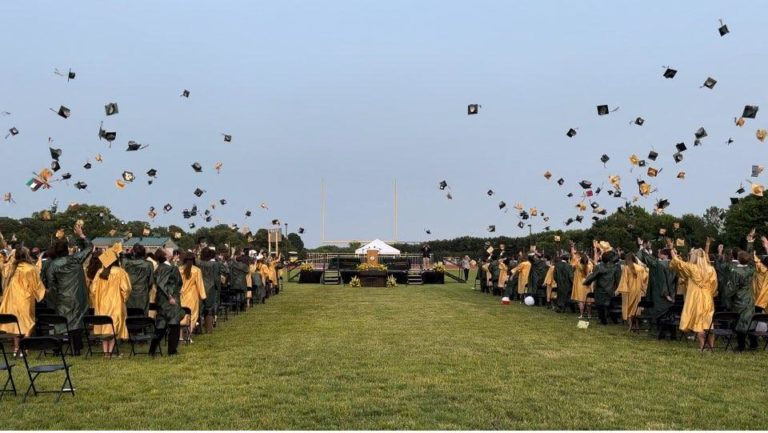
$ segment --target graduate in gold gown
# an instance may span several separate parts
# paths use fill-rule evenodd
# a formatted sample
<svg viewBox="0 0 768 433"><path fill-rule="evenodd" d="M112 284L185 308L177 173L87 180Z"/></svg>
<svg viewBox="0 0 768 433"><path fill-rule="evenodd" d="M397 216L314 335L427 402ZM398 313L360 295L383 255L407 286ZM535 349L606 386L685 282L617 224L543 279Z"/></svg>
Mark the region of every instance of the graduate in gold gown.
<svg viewBox="0 0 768 433"><path fill-rule="evenodd" d="M586 304L587 294L592 291L591 286L582 283L593 270L593 265L586 254L579 253L575 248L575 244L571 243L571 265L573 268L573 285L571 295L571 299L578 303L580 319L584 317L584 312ZM591 315L590 311L587 315Z"/></svg>
<svg viewBox="0 0 768 433"><path fill-rule="evenodd" d="M16 316L20 327L20 331L12 324L0 325L0 331L13 334L20 333L28 337L35 324L35 303L41 301L45 295L45 288L40 278L40 274L34 265L26 247L19 247L14 254L14 266L8 270L9 285L4 288L2 303L0 303L0 314L11 314ZM18 354L20 338L14 338L14 354Z"/></svg>
<svg viewBox="0 0 768 433"><path fill-rule="evenodd" d="M200 307L201 300L206 300L206 293L201 269L195 265L195 257L194 253L188 252L184 254L181 271L182 282L181 295L181 305L190 309L192 313L185 317L181 323L182 326L188 326L191 335L199 317Z"/></svg>
<svg viewBox="0 0 768 433"><path fill-rule="evenodd" d="M495 291L499 296L503 296L506 285L509 278L509 259L499 259L499 266L498 264L499 272L499 278L497 283L497 287Z"/></svg>
<svg viewBox="0 0 768 433"><path fill-rule="evenodd" d="M122 244L117 244L111 248L99 254L94 254L88 268L88 276L91 280L89 291L90 298L96 315L102 315L112 317L116 338L123 340L129 339L126 324L127 310L126 303L131 291L130 277L120 266L118 255L122 250ZM103 356L111 358L115 345L115 340L102 341ZM96 325L92 331L96 334L111 334L112 328L106 325Z"/></svg>
<svg viewBox="0 0 768 433"><path fill-rule="evenodd" d="M714 311L714 296L717 290L717 278L715 270L708 262L705 251L699 248L691 250L688 262L681 260L670 241L669 246L673 257L669 267L686 280L685 300L679 327L684 332L691 331L696 333L700 349L707 343L711 348L714 341L714 335L710 335L710 342L705 342L705 331L710 327Z"/></svg>
<svg viewBox="0 0 768 433"><path fill-rule="evenodd" d="M543 284L546 289L546 296L547 304L551 304L553 297L553 293L557 297L557 292L554 290L558 287L554 277L555 271L555 266L547 259L548 266L547 271L544 278Z"/></svg>
<svg viewBox="0 0 768 433"><path fill-rule="evenodd" d="M636 317L638 314L638 307L641 299L646 293L649 273L647 268L636 261L634 253L626 253L621 276L617 290L621 294L622 302L622 314L623 318L628 324L630 330L634 329L636 325Z"/></svg>
<svg viewBox="0 0 768 433"><path fill-rule="evenodd" d="M518 280L517 289L517 294L522 303L524 295L527 291L527 287L529 280L530 273L532 265L531 261L526 259L521 254L519 259L519 263L511 272L512 274L517 276Z"/></svg>
<svg viewBox="0 0 768 433"><path fill-rule="evenodd" d="M762 259L759 258L755 252L754 256L755 268L755 273L753 283L753 292L755 300L755 304L756 312L764 312L768 306L768 256ZM765 251L768 252L768 238L762 236L761 238Z"/></svg>

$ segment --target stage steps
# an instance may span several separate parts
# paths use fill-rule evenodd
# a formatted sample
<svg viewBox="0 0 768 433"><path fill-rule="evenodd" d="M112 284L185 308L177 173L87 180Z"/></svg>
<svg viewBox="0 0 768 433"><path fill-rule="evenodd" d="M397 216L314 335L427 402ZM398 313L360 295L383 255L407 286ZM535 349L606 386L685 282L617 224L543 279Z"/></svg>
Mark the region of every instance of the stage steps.
<svg viewBox="0 0 768 433"><path fill-rule="evenodd" d="M412 269L408 271L408 285L420 285L422 284L422 280L421 271Z"/></svg>
<svg viewBox="0 0 768 433"><path fill-rule="evenodd" d="M338 270L332 270L328 269L323 272L323 285L338 285L342 283L341 275Z"/></svg>

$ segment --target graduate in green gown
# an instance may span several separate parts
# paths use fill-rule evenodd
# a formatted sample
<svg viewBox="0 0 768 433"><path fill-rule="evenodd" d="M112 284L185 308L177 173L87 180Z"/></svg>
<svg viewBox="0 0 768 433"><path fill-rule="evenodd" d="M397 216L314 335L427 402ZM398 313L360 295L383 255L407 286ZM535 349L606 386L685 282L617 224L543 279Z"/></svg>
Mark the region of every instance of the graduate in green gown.
<svg viewBox="0 0 768 433"><path fill-rule="evenodd" d="M203 248L200 254L200 260L197 266L201 269L203 282L205 289L206 297L203 301L203 306L202 310L203 318L203 328L205 333L211 333L213 329L214 318L217 312L221 287L221 277L223 270L220 262L215 260L215 252L209 248Z"/></svg>
<svg viewBox="0 0 768 433"><path fill-rule="evenodd" d="M159 265L154 273L154 281L157 292L155 301L158 306L158 310L156 318L156 327L157 331L155 337L152 341L149 349L150 355L154 355L163 337L168 333L168 355L176 355L180 336L180 323L185 314L181 306L181 289L183 284L181 274L178 268L170 263L168 259L173 253L159 248L154 255Z"/></svg>
<svg viewBox="0 0 768 433"><path fill-rule="evenodd" d="M566 253L565 255L555 257L554 270L554 277L557 287L556 312L565 312L569 304L571 296L573 284L573 267L569 264L570 258Z"/></svg>
<svg viewBox="0 0 768 433"><path fill-rule="evenodd" d="M152 286L154 269L153 264L146 259L146 249L140 244L135 244L132 249L132 257L124 259L122 263L122 267L128 275L132 289L126 302L126 308L138 308L144 310L144 316L148 316L150 299L149 297Z"/></svg>
<svg viewBox="0 0 768 433"><path fill-rule="evenodd" d="M652 253L650 243L644 241L638 238L638 242L639 248L637 258L648 267L649 273L648 288L646 294L646 298L652 302L653 306L649 308L647 313L652 319L652 326L657 327L659 339L663 339L667 331L671 332L670 338L675 339L676 330L674 327L668 330L662 329L659 322L665 315L674 303L677 287L676 278L676 274L670 271L669 266L669 252L665 249L659 249L656 257Z"/></svg>
<svg viewBox="0 0 768 433"><path fill-rule="evenodd" d="M594 269L591 274L586 277L583 284L587 286L594 283L595 305L598 310L598 314L601 324L606 325L608 319L607 315L610 302L618 286L619 281L621 277L621 267L617 264L618 256L609 246L603 246L599 256L599 263ZM606 241L600 243L607 245Z"/></svg>

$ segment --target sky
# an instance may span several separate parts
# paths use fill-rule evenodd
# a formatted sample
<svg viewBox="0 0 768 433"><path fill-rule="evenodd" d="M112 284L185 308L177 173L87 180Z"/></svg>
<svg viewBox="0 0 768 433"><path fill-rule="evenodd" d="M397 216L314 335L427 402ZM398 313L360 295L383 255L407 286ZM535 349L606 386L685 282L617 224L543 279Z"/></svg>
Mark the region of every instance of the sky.
<svg viewBox="0 0 768 433"><path fill-rule="evenodd" d="M316 247L322 241L320 184L327 185L325 240L393 239L393 184L398 182L399 240L415 242L468 235L485 237L487 225L496 225L496 235L523 236L516 211L499 211L498 201L536 208L551 219L532 218L532 231L561 228L565 219L576 216L582 178L608 189L608 175L620 174L625 197L636 194L635 179L646 178L658 191L636 203L650 210L661 197L670 200L669 214L702 213L711 205L725 207L754 164L766 165L765 148L754 132L768 126L763 112L740 128L733 124L746 105L766 106L765 5L759 2L685 1L327 1L131 1L0 1L4 61L0 73L0 112L0 131L16 126L20 134L0 141L3 192L12 192L15 203L0 202L0 215L24 217L50 206L53 200L107 205L123 220L146 220L150 205L159 209L152 225L187 224L180 212L196 203L201 209L224 197L228 205L215 207L213 223L194 220L199 228L220 223L268 227L273 218L289 224L290 232L303 226L305 244ZM73 179L33 193L25 184L32 174L49 165L48 137L63 151L60 173L71 172ZM664 170L651 180L627 159L633 152L643 159L652 148L661 155L653 166ZM138 179L121 191L114 184L124 170L134 171ZM611 212L624 202L603 193L593 198ZM119 134L111 147L97 135L101 123ZM675 164L671 154L679 141L688 146L683 163ZM693 133L702 126L710 135L695 149ZM140 152L126 153L128 139L150 146ZM106 118L104 104L117 101L120 113ZM48 108L70 107L72 116L64 120ZM73 82L53 73L55 68L77 72ZM598 117L595 106L604 104L620 110ZM663 79L664 65L679 70L674 79ZM732 32L722 38L717 32L722 18ZM467 116L467 104L481 104L479 115ZM146 170L158 169L157 181L148 186ZM437 188L440 181L447 180L453 200ZM713 89L700 88L707 76L719 81ZM86 192L73 188L77 180L89 184ZM630 124L638 116L647 120L642 127ZM202 174L190 169L193 162L202 163ZM166 215L160 209L167 202L175 209ZM573 139L564 135L569 128L579 128ZM197 187L206 191L200 199L192 194ZM612 159L604 166L599 159L603 153ZM232 142L224 143L222 133L232 134ZM549 169L555 177L548 181L542 175ZM222 161L220 174L212 167ZM92 170L81 168L90 159ZM686 180L675 178L682 169Z"/></svg>

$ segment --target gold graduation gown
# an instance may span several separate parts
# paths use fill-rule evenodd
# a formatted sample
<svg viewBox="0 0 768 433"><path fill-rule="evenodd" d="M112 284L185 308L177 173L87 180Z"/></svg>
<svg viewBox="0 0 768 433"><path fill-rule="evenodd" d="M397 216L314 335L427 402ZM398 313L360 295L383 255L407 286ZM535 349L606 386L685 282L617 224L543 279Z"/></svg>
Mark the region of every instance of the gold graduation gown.
<svg viewBox="0 0 768 433"><path fill-rule="evenodd" d="M180 269L182 278L181 299L181 306L190 308L191 312L191 317L187 316L182 320L181 325L188 326L190 318L193 326L197 322L200 310L200 301L206 298L206 294L201 269L196 266L192 266L189 278L186 278L183 269Z"/></svg>
<svg viewBox="0 0 768 433"><path fill-rule="evenodd" d="M768 267L762 264L758 257L755 257L755 275L753 281L753 292L755 300L755 306L763 309L764 311L768 306Z"/></svg>
<svg viewBox="0 0 768 433"><path fill-rule="evenodd" d="M554 273L555 269L554 265L549 265L543 283L546 289L546 298L549 303L552 299L552 294L557 292L553 290L558 287L554 277Z"/></svg>
<svg viewBox="0 0 768 433"><path fill-rule="evenodd" d="M646 293L649 275L647 268L639 264L632 264L637 275L633 275L629 267L625 265L622 270L621 276L617 291L621 293L622 303L622 316L625 321L638 315L638 308L641 298Z"/></svg>
<svg viewBox="0 0 768 433"><path fill-rule="evenodd" d="M0 314L12 314L17 317L21 330L22 334L29 336L31 331L35 324L35 303L41 301L45 295L45 288L40 277L40 275L35 266L28 263L20 263L14 275L10 280L10 284L5 288L3 298L0 304ZM14 324L5 324L0 326L0 331L14 334L19 332Z"/></svg>
<svg viewBox="0 0 768 433"><path fill-rule="evenodd" d="M90 285L89 293L95 315L103 315L111 317L113 321L117 337L124 340L129 338L126 325L127 308L125 303L130 293L131 289L130 279L127 273L121 267L113 266L107 279L105 280L100 277L103 268L100 268ZM112 331L108 325L98 325L94 327L94 334L110 334Z"/></svg>
<svg viewBox="0 0 768 433"><path fill-rule="evenodd" d="M588 261L586 273L583 269L579 261L580 255L574 255L571 260L571 265L574 269L573 284L571 299L578 302L586 302L587 294L593 291L592 290L591 286L582 284L587 276L593 271L593 265L591 261Z"/></svg>
<svg viewBox="0 0 768 433"><path fill-rule="evenodd" d="M683 331L703 332L710 327L714 311L714 303L713 298L717 288L717 279L715 271L710 265L703 274L696 265L684 261L676 256L670 263L670 268L686 278L685 300L679 327Z"/></svg>
<svg viewBox="0 0 768 433"><path fill-rule="evenodd" d="M524 260L515 267L512 272L518 276L518 282L517 292L521 295L526 293L526 288L527 286L531 268L531 262L527 260Z"/></svg>
<svg viewBox="0 0 768 433"><path fill-rule="evenodd" d="M0 265L0 275L2 278L2 287L4 288L9 287L10 283L10 274L13 268L15 260L15 250L12 250L9 254L8 258L4 259Z"/></svg>
<svg viewBox="0 0 768 433"><path fill-rule="evenodd" d="M500 262L499 265L499 277L497 285L498 288L502 288L502 289L506 287L506 284L509 278L509 275L508 266L502 262Z"/></svg>

